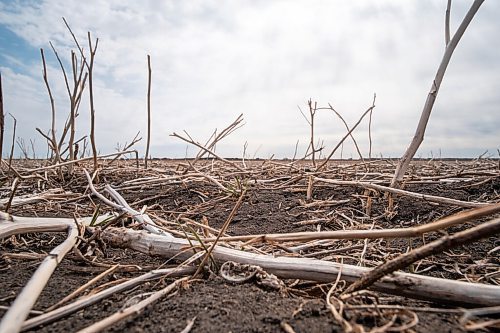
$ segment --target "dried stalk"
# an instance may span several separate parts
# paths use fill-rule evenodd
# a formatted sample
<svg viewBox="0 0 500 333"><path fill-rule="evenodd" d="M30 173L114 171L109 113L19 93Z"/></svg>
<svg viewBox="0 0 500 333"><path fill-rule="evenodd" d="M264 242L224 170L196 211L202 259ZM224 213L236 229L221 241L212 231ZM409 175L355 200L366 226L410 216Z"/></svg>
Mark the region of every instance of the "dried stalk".
<svg viewBox="0 0 500 333"><path fill-rule="evenodd" d="M448 0L447 5L445 16L445 46L447 46L449 44L450 40L450 20L451 4L451 0Z"/></svg>
<svg viewBox="0 0 500 333"><path fill-rule="evenodd" d="M372 119L373 109L372 109L369 114L368 130L369 146L369 159L371 162L372 154L372 134L371 136ZM373 95L376 96L376 95L377 94Z"/></svg>
<svg viewBox="0 0 500 333"><path fill-rule="evenodd" d="M9 197L5 204L5 205L4 209L6 213L8 213L12 205L15 194L17 189L19 185L19 177L16 177L12 183L11 188L11 192Z"/></svg>
<svg viewBox="0 0 500 333"><path fill-rule="evenodd" d="M232 166L240 171L244 173L247 173L248 171L242 168L238 165L237 164L222 157L221 157L215 153L211 150L203 146L197 142L190 138L189 139L182 136L174 132L171 136L176 137L184 141L197 147L213 156L218 159ZM194 163L196 160L192 162Z"/></svg>
<svg viewBox="0 0 500 333"><path fill-rule="evenodd" d="M395 274L376 282L371 289L378 291L396 295L445 303L450 303L484 305L497 305L500 301L500 289L496 286L442 279L405 273L396 272ZM216 246L212 253L214 259L219 262L233 261L243 264L256 265L281 278L290 279L300 279L314 281L329 282L334 281L342 268L342 278L348 282L354 282L371 269L362 267L306 258L286 257L275 257L267 255L257 254ZM151 255L161 255L167 257L175 257L181 260L190 255L183 250L190 246L188 240L176 238L170 239L150 233L116 228L108 228L102 234L103 239L111 246L126 247Z"/></svg>
<svg viewBox="0 0 500 333"><path fill-rule="evenodd" d="M157 279L163 277L177 277L191 274L195 271L195 267L175 267L177 268L160 269L151 271L147 273L131 279L87 297L82 298L74 302L25 321L22 327L22 330L26 330L55 321L94 304L117 293L130 289L146 281Z"/></svg>
<svg viewBox="0 0 500 333"><path fill-rule="evenodd" d="M320 108L323 109L330 110L334 112L337 117L341 120L345 127L348 132L350 131L350 129L347 123L340 113L335 110L331 104L329 104L329 108ZM363 164L365 162L363 157L356 140L351 132L350 136L352 140L359 157ZM371 118L372 109L370 112L370 120Z"/></svg>
<svg viewBox="0 0 500 333"><path fill-rule="evenodd" d="M47 142L48 146L48 148L52 151L54 151L54 142L53 144L52 139L49 135L50 133L50 129L49 131L49 134L45 134L41 129L37 127L37 128L34 129L45 138Z"/></svg>
<svg viewBox="0 0 500 333"><path fill-rule="evenodd" d="M213 183L223 191L227 193L229 193L232 191L228 189L228 188L221 184L218 180L211 176L198 170L193 164L188 162L192 169L196 172L202 177L208 180Z"/></svg>
<svg viewBox="0 0 500 333"><path fill-rule="evenodd" d="M13 125L12 142L9 157L8 166L10 169L12 165L13 153L14 155L15 137L17 124L17 120L13 115L9 113L9 114L13 119Z"/></svg>
<svg viewBox="0 0 500 333"><path fill-rule="evenodd" d="M95 139L95 113L93 93L93 68L95 55L98 45L99 40L97 37L94 49L92 46L92 41L90 32L88 32L88 39L90 55L90 64L88 64L89 91L90 107L90 118L91 122L90 135L91 146L93 155L94 167L94 171L96 171L98 167L97 156L97 151Z"/></svg>
<svg viewBox="0 0 500 333"><path fill-rule="evenodd" d="M476 207L482 207L488 205L488 203L470 202L464 201L448 198L424 194L417 193L389 187L371 183L355 181L345 181L322 178L316 177L315 181L339 185L348 185L357 186L384 192L388 192L394 194L407 196L420 199L425 201L434 202L436 203L453 205L461 207L467 207L471 208Z"/></svg>
<svg viewBox="0 0 500 333"><path fill-rule="evenodd" d="M23 289L2 319L0 323L0 333L4 333L19 332L23 324L29 313L52 274L67 253L76 244L78 233L78 229L76 224L69 226L67 239L61 244L52 250L44 260Z"/></svg>
<svg viewBox="0 0 500 333"><path fill-rule="evenodd" d="M305 154L307 156L310 148L311 152L311 157L312 163L314 168L316 168L316 153L317 151L314 144L314 124L315 116L317 109L317 102L314 103L314 107L312 104L312 100L310 98L308 101L309 113L309 117L308 119L299 107L299 109L308 124L309 124L310 128L310 142Z"/></svg>
<svg viewBox="0 0 500 333"><path fill-rule="evenodd" d="M84 172L88 182L90 188L93 194L96 196L107 205L120 211L128 214L139 223L147 230L152 233L159 234L168 238L174 238L171 234L158 228L148 215L141 212L137 211L130 207L124 198L115 190L108 185L106 185L105 189L117 203L111 201L98 192L93 185L92 179L86 170L84 168Z"/></svg>
<svg viewBox="0 0 500 333"><path fill-rule="evenodd" d="M363 118L375 108L375 105L376 95L374 95L372 106L367 109L361 116L357 122L354 125L348 132L339 142L334 148L331 153L327 156L325 160L322 164L318 166L317 170L319 171L323 169L337 150L343 143L351 134L357 127L361 122Z"/></svg>
<svg viewBox="0 0 500 333"><path fill-rule="evenodd" d="M472 228L459 232L453 235L447 235L437 240L423 246L401 255L378 266L347 288L344 293L351 293L361 289L368 288L381 278L398 270L406 267L417 261L432 255L439 254L449 249L476 241L483 238L492 236L500 232L500 217L481 224Z"/></svg>
<svg viewBox="0 0 500 333"><path fill-rule="evenodd" d="M23 173L30 174L36 173L36 172L49 170L57 168L64 166L72 165L73 164L90 160L94 160L94 157L85 157L87 158L82 158L77 160L69 161L56 164L44 167L41 167L24 171ZM136 150L127 150L129 151L124 151L116 153L114 153L98 156L99 159L101 159L113 156L118 156L122 155L136 152Z"/></svg>
<svg viewBox="0 0 500 333"><path fill-rule="evenodd" d="M67 28L72 36L75 43L77 47L80 52L83 63L86 65L88 71L89 89L90 113L91 128L90 129L90 136L91 146L93 155L94 169L94 173L98 167L97 154L97 150L95 140L95 112L93 94L93 69L95 54L97 50L99 40L97 37L94 49L92 46L92 41L90 32L87 33L89 47L90 57L90 64L87 60L84 54L83 50L78 41L72 30L64 17L63 16L63 20Z"/></svg>
<svg viewBox="0 0 500 333"><path fill-rule="evenodd" d="M52 43L52 42L49 41L49 43L55 56L58 61L62 71L65 83L67 90L69 96L71 94L70 93L68 81L65 69L59 56ZM61 141L60 139L58 147L59 151L60 151L62 147L62 144L66 135L68 126L69 126L69 121L67 121L64 127L64 128L63 132L61 136Z"/></svg>
<svg viewBox="0 0 500 333"><path fill-rule="evenodd" d="M147 55L148 67L148 80L147 101L147 116L148 120L147 127L147 139L145 157L144 156L145 162L145 169L147 169L149 154L150 143L151 129L151 105L150 101L151 95L151 72L152 74L151 68L150 55Z"/></svg>
<svg viewBox="0 0 500 333"><path fill-rule="evenodd" d="M436 301L491 305L500 302L500 292L497 287L431 278L411 274L397 273L393 276L386 277L374 285L374 289L385 292L403 295L410 297L430 299ZM291 258L282 257L276 258L216 246L212 254L215 259L223 262L229 260L261 266L272 273L285 278L295 278L319 281L333 281L341 266L343 278L349 282L354 282L370 269L348 265L343 265L313 259ZM159 235L113 228L108 228L103 233L103 237L111 246L128 247L152 255L158 254L177 258L182 260L188 254L183 251L190 246L187 240L175 238L169 239ZM5 237L22 229L43 231L52 230L64 230L72 220L66 219L34 218L25 218L11 217L16 223L5 222L0 224L0 237ZM493 207L476 209L435 222L434 226L428 225L424 226L426 230L437 230L454 224L458 221L464 222L499 210L500 203ZM364 234L362 238L368 238Z"/></svg>
<svg viewBox="0 0 500 333"><path fill-rule="evenodd" d="M40 49L42 59L43 69L43 77L48 93L51 105L51 120L52 118L51 125L51 137L52 147L54 155L54 164L60 163L60 159L59 150L57 145L56 134L56 115L55 104L48 80L47 74L46 63L43 49Z"/></svg>
<svg viewBox="0 0 500 333"><path fill-rule="evenodd" d="M29 159L29 148L25 143L24 139L19 137L16 141L17 144L21 152L24 155L24 159L27 160Z"/></svg>
<svg viewBox="0 0 500 333"><path fill-rule="evenodd" d="M125 143L125 145L121 151L122 152L128 151L135 154L136 166L136 168L139 168L139 164L138 151L136 150L129 150L131 147L141 140L142 140L142 137L138 137L140 133L140 130L131 141L129 144ZM115 161L123 154L119 154L121 155L116 155L112 160L108 162L108 165L112 164ZM120 149L118 146L117 150L120 151Z"/></svg>
<svg viewBox="0 0 500 333"><path fill-rule="evenodd" d="M62 232L75 225L75 220L68 218L21 217L8 214L0 211L0 239L6 238L10 236L25 233L52 232ZM91 216L86 218L78 219L78 223L84 225L89 225L92 220ZM100 223L109 218L109 215L102 215L97 218L96 223Z"/></svg>
<svg viewBox="0 0 500 333"><path fill-rule="evenodd" d="M246 140L243 146L242 161L241 159L242 163L242 164L245 169L247 169L247 166L245 162L246 154L248 146L248 142Z"/></svg>
<svg viewBox="0 0 500 333"><path fill-rule="evenodd" d="M217 236L215 240L210 247L203 258L199 266L197 271L194 276L195 277L200 273L209 258L210 258L213 251L221 237L225 234L229 225L240 208L246 193L244 189L240 195L235 205L224 223Z"/></svg>
<svg viewBox="0 0 500 333"><path fill-rule="evenodd" d="M78 114L77 112L88 75L86 72L82 81L83 65L83 60L79 71L78 78L76 72L76 55L73 51L72 53L73 82L73 90L72 94L70 98L71 105L70 116L70 138L68 144L70 151L70 160L77 160L77 151L75 151L74 144L78 144L74 142L76 129L76 125L75 121Z"/></svg>
<svg viewBox="0 0 500 333"><path fill-rule="evenodd" d="M76 128L75 120L78 115L77 112L87 77L88 73L86 73L82 81L82 76L84 72L84 64L83 60L81 66L77 70L77 60L76 55L72 50L71 55L73 81L73 87L71 90L64 66L56 50L51 42L50 43L51 47L58 61L63 74L67 92L70 103L70 112L68 120L65 125L64 129L58 144L58 149L60 153L68 131L69 129L70 135L68 144L69 154L69 160L73 160L77 159L74 150L74 140ZM73 170L70 166L70 172Z"/></svg>
<svg viewBox="0 0 500 333"><path fill-rule="evenodd" d="M259 241L264 242L307 241L325 239L356 239L397 238L418 237L429 232L443 230L452 226L464 223L482 217L491 215L500 212L500 203L496 203L462 212L443 218L433 222L414 227L406 228L378 229L370 230L343 230L315 232L303 232L270 234L248 235L221 237L220 241L251 241L255 242ZM214 241L214 238L204 238L204 242Z"/></svg>
<svg viewBox="0 0 500 333"><path fill-rule="evenodd" d="M427 124L431 114L434 103L436 99L445 73L453 53L460 40L468 26L479 9L484 0L475 0L453 37L446 46L446 49L435 77L433 81L424 106L421 115L415 134L409 146L399 161L391 182L391 187L399 188L401 187L404 175L411 161L423 140Z"/></svg>
<svg viewBox="0 0 500 333"><path fill-rule="evenodd" d="M242 124L243 120L243 114L240 114L235 121L234 121L220 132L218 135L216 129L213 134L204 146L207 149L200 149L196 157L192 163L194 165L207 153L211 154L210 150L214 150L216 144L229 135L244 125ZM193 139L186 133L190 137L191 141Z"/></svg>

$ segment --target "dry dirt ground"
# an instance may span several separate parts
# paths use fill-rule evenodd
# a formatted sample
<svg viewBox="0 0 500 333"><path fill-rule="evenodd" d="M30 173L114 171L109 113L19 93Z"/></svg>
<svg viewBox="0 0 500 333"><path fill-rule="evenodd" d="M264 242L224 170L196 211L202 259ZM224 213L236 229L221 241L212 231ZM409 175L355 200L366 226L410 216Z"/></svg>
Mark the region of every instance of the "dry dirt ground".
<svg viewBox="0 0 500 333"><path fill-rule="evenodd" d="M198 171L209 174L228 188L245 187L247 192L242 205L229 225L228 235L239 235L327 230L385 228L404 228L433 221L460 211L466 208L400 196L396 198L395 216L389 219L387 197L376 191L368 191L358 186L315 184L311 198L307 200L307 175L312 170L307 162L290 166L288 161L253 161L246 167L254 171L248 176L243 175L229 165L203 161L197 164ZM228 282L212 269L149 306L142 312L113 326L108 332L181 332L194 319L190 332L342 332L343 328L327 306L326 294L332 285L292 280L283 281L289 287L286 293L266 288L252 281L239 284ZM220 229L239 197L226 192L209 180L192 174L185 162L155 160L149 170L135 169L132 162L119 161L103 167L96 181L97 190L102 190L104 184L111 184L135 210L148 205L147 212L187 227L189 220L207 224L214 229ZM466 332L464 325L459 322L462 313L457 306L437 301L433 303L371 292L353 299L343 312L343 318L360 331L368 331L390 324L378 331L437 332ZM116 263L122 266L96 284L102 286L140 275L152 269L175 265L175 261L143 254L127 249L105 247L85 248L80 244L85 260L74 253L68 254L52 276L32 310L41 312ZM405 190L467 201L500 202L500 177L498 161L475 161L421 161L414 163ZM500 281L500 241L497 234L483 240L424 259L407 268L408 272L449 279L498 285ZM39 202L13 206L10 213L19 216L79 217L92 215L98 206L100 213L112 210L90 195L80 165L72 176L47 173L44 178L23 179L15 196L37 193L50 189L63 189L66 194ZM0 241L0 315L1 317L34 272L46 253L65 239L62 233L41 233L13 236ZM387 240L341 240L298 251L294 255L372 267L440 237L441 232L432 232L421 237ZM33 332L74 332L110 315L171 283L173 279L165 278L147 282L51 323L32 329ZM388 182L394 162L380 160L367 169L365 164L354 162L332 163L321 176L334 179ZM261 251L277 255L298 244L262 244ZM8 198L13 177L6 175L2 178L0 198ZM483 219L448 229L448 233L466 229L487 219ZM159 177L170 177L168 182L145 182ZM130 218L125 218L118 223L131 228ZM21 171L28 166L19 160L15 166ZM494 317L474 318L475 322L495 320ZM93 284L83 294L95 292ZM377 310L372 309L374 304L386 305ZM271 180L255 184L250 180ZM367 212L367 197L372 204ZM22 259L11 254L25 254ZM343 200L338 206L330 203ZM194 224L192 228L203 234Z"/></svg>

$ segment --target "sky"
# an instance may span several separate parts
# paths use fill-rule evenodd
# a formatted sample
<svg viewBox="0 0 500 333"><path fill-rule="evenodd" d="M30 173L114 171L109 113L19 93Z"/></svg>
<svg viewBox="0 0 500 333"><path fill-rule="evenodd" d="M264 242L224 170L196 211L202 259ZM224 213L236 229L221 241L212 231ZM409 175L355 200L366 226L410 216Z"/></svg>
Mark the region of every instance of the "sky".
<svg viewBox="0 0 500 333"><path fill-rule="evenodd" d="M170 135L184 131L203 144L215 129L221 130L242 114L246 124L217 145L217 153L227 157L242 157L246 143L246 157L276 158L293 157L297 145L297 156L303 156L310 140L310 128L300 111L308 113L307 100L317 102L318 107L333 106L351 127L371 104L376 92L376 100L371 123L372 157L401 157L413 136L429 89L444 52L444 23L446 0L364 0L352 1L330 0L203 0L152 0L148 1L102 0L78 1L73 0L21 1L0 0L0 58L6 119L4 151L10 150L12 131L12 114L17 120L16 137L27 142L33 141L37 157L46 157L47 144L35 127L47 133L51 125L50 101L42 76L41 47L46 54L48 75L56 106L56 136L60 136L69 111L69 102L62 73L49 44L51 40L69 73L71 50L76 50L74 42L63 21L64 16L82 45L88 46L87 32L99 39L94 68L94 94L96 117L96 143L100 154L112 153L132 140L138 130L142 139L135 147L144 155L147 129L147 54L151 55L152 73L151 111L152 116L151 151L152 157L190 157L199 150ZM500 141L500 1L486 0L469 26L452 57L430 119L424 141L415 157L476 157L488 150L487 156L498 156ZM318 110L315 117L315 143L324 146L324 154L329 153L346 133L345 126L331 110ZM89 134L89 96L84 93L77 122L77 138ZM473 1L457 0L452 3L451 28L452 36ZM368 117L353 133L363 156L369 157ZM335 157L358 158L352 140L347 140Z"/></svg>

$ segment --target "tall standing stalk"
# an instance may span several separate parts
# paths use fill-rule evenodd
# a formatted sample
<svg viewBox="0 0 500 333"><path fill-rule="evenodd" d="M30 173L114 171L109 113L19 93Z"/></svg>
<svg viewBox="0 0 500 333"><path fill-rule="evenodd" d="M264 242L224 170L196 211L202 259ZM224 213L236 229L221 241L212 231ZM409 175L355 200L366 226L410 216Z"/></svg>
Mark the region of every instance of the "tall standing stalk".
<svg viewBox="0 0 500 333"><path fill-rule="evenodd" d="M90 54L90 64L88 64L88 73L89 87L90 109L90 115L91 121L90 136L91 146L93 155L94 173L98 167L97 156L97 152L95 140L95 113L93 93L93 69L94 59L98 44L99 38L96 39L96 43L94 49L92 46L92 41L90 32L88 32L88 39Z"/></svg>
<svg viewBox="0 0 500 333"><path fill-rule="evenodd" d="M299 106L299 110L310 127L310 141L306 151L305 154L304 158L307 158L307 156L311 155L311 159L314 169L316 166L316 152L319 151L315 148L314 141L314 119L317 109L317 102L315 102L313 107L312 100L310 99L308 100L309 114L309 118L307 117L300 107ZM311 150L310 154L309 150Z"/></svg>
<svg viewBox="0 0 500 333"><path fill-rule="evenodd" d="M310 145L312 152L312 163L314 168L316 168L316 158L315 160L316 153L316 149L314 145L314 119L316 111L317 104L316 101L313 108L311 98L308 102L310 117Z"/></svg>
<svg viewBox="0 0 500 333"><path fill-rule="evenodd" d="M74 142L75 138L76 126L76 121L77 113L82 94L85 87L85 83L87 79L88 73L85 74L82 80L82 78L84 61L83 60L78 72L77 67L77 59L76 54L72 51L72 60L73 82L73 91L69 96L71 105L70 124L70 136L68 145L70 150L70 160L74 160L77 159L77 151L75 151Z"/></svg>
<svg viewBox="0 0 500 333"><path fill-rule="evenodd" d="M15 140L16 134L17 120L13 115L9 113L9 114L13 119L13 125L12 142L9 157L8 165L9 167L10 168L12 164L13 154L14 154Z"/></svg>
<svg viewBox="0 0 500 333"><path fill-rule="evenodd" d="M397 165L395 173L391 182L391 187L401 188L404 175L413 157L423 141L426 128L431 112L439 91L444 75L453 53L460 40L468 26L479 9L484 0L475 0L471 7L465 16L462 22L450 41L449 38L449 12L452 1L448 1L445 28L445 34L446 48L440 65L433 81L424 106L421 115L415 134L409 146Z"/></svg>
<svg viewBox="0 0 500 333"><path fill-rule="evenodd" d="M147 135L147 139L146 150L144 160L145 158L145 168L147 169L148 164L149 150L150 146L151 126L151 101L150 103L151 95L151 76L152 72L151 67L150 55L147 56L148 64L148 81L147 102L147 114L148 120Z"/></svg>
<svg viewBox="0 0 500 333"><path fill-rule="evenodd" d="M76 119L80 101L84 88L88 73L82 78L84 71L84 63L83 58L81 65L77 67L77 58L75 52L71 50L72 77L73 86L71 89L69 82L64 66L53 44L50 42L51 47L58 61L63 74L67 92L70 103L70 114L58 144L58 148L61 155L63 155L63 144L68 131L69 130L70 135L68 143L69 156L69 160L77 159L74 145L76 126L75 118ZM70 164L69 169L70 173L72 172L73 164Z"/></svg>
<svg viewBox="0 0 500 333"><path fill-rule="evenodd" d="M445 14L445 46L447 46L449 44L450 40L450 22L451 4L451 0L448 0L447 4L447 8Z"/></svg>
<svg viewBox="0 0 500 333"><path fill-rule="evenodd" d="M48 80L46 64L44 53L43 49L40 49L41 53L43 68L43 77L48 93L51 105L51 116L52 120L51 127L51 137L52 145L54 156L54 165L60 162L59 150L58 148L56 136L56 115L55 104Z"/></svg>

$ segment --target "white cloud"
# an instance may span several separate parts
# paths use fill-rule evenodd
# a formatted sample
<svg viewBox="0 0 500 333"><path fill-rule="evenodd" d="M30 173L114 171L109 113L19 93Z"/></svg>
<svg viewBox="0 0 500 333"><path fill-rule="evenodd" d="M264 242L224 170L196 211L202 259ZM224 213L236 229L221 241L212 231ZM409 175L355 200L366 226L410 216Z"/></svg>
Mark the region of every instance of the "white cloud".
<svg viewBox="0 0 500 333"><path fill-rule="evenodd" d="M401 154L411 138L432 79L444 49L443 25L445 2L427 1L313 1L93 1L89 2L55 0L42 2L26 1L0 4L0 22L36 48L44 47L49 54L48 40L52 40L61 55L67 56L74 45L61 19L66 17L83 45L88 31L100 38L95 67L97 139L101 151L111 151L118 142L129 141L139 129L145 136L146 122L146 54L152 54L153 77L152 98L152 154L158 156L184 156L185 144L167 135L185 129L202 142L216 127L222 128L243 112L247 124L220 145L219 150L228 155L240 156L244 141L264 156L292 154L298 138L303 152L308 141L308 126L297 109L297 104L306 109L306 102L310 97L324 107L330 102L351 126L370 104L374 91L378 95L373 117L373 151L392 156ZM497 37L500 4L489 1L483 5L457 49L445 78L421 151L466 152L471 155L500 146L500 139L488 124L500 124L499 101L500 51L492 47L491 41ZM20 125L27 129L21 135L36 136L32 130L36 126L48 128L48 120L39 118L40 113L49 116L49 107L41 78L39 62L29 63L31 75L21 77L10 61L3 70L6 92L16 88L16 98L6 98L6 105L13 114L28 112ZM326 112L318 116L317 136L331 149L345 133L344 127L333 114ZM56 91L62 122L67 111L67 100L56 62L50 59L50 77ZM456 28L468 5L469 1L454 1L452 29ZM364 154L368 151L367 124L363 123L356 135ZM82 134L88 129L88 109L86 101L82 105L80 130ZM471 116L471 109L487 109ZM351 143L344 148L355 156ZM474 144L465 136L474 133Z"/></svg>

